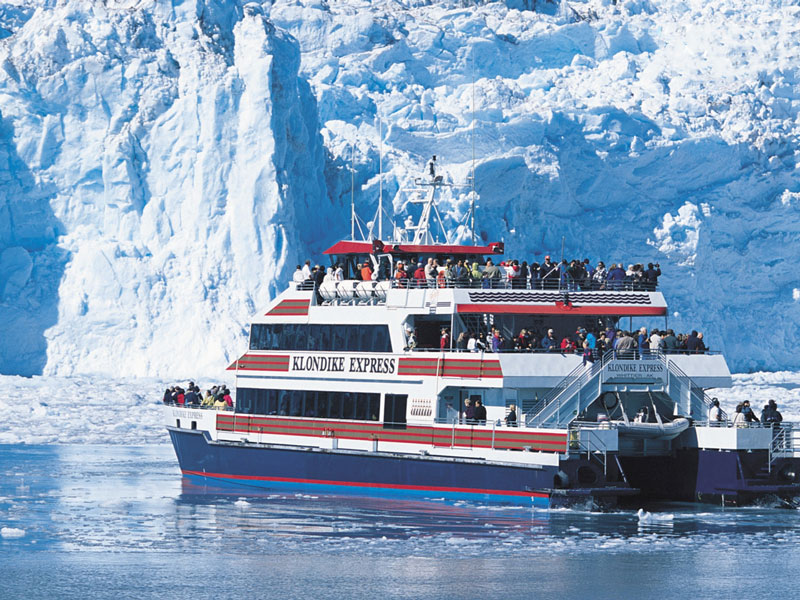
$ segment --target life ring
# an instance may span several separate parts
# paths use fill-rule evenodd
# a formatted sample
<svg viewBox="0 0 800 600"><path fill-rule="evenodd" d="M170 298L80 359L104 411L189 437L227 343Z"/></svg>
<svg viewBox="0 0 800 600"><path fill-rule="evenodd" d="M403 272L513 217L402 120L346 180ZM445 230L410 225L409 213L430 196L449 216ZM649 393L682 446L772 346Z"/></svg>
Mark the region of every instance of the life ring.
<svg viewBox="0 0 800 600"><path fill-rule="evenodd" d="M619 402L619 398L612 392L607 392L602 395L601 399L601 403L605 410L609 413L618 406ZM607 395L611 395L614 399L614 404L612 405L607 404L606 399Z"/></svg>

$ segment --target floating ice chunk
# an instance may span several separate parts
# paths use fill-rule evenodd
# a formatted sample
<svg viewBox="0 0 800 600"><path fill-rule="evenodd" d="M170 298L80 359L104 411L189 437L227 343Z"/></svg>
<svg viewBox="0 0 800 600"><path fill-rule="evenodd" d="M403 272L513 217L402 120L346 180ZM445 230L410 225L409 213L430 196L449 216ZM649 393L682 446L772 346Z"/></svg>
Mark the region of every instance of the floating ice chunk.
<svg viewBox="0 0 800 600"><path fill-rule="evenodd" d="M245 508L251 505L249 502L241 498L234 502L234 505L237 506L241 508Z"/></svg>
<svg viewBox="0 0 800 600"><path fill-rule="evenodd" d="M26 533L24 529L17 528L11 527L2 527L0 530L0 537L7 538L19 538L23 537Z"/></svg>
<svg viewBox="0 0 800 600"><path fill-rule="evenodd" d="M653 514L641 508L637 512L638 519L640 524L667 523L671 523L674 519L674 515L670 514Z"/></svg>
<svg viewBox="0 0 800 600"><path fill-rule="evenodd" d="M796 301L800 300L800 289L796 288L794 288L792 294L793 300Z"/></svg>

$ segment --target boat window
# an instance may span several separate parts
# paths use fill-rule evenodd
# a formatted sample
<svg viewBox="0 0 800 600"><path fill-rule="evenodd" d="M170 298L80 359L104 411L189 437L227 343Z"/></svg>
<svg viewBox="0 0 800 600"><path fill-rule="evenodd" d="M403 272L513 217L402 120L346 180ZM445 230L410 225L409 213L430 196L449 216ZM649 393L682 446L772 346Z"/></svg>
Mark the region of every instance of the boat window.
<svg viewBox="0 0 800 600"><path fill-rule="evenodd" d="M385 394L384 429L406 429L406 417L407 395L403 395Z"/></svg>
<svg viewBox="0 0 800 600"><path fill-rule="evenodd" d="M344 344L341 348L344 350L357 352L360 347L365 347L363 344L363 339L360 339L361 327L357 327L345 331L345 335Z"/></svg>
<svg viewBox="0 0 800 600"><path fill-rule="evenodd" d="M253 324L251 327L250 350L283 350L310 351L391 352L391 344L387 325L333 325L311 324Z"/></svg>
<svg viewBox="0 0 800 600"><path fill-rule="evenodd" d="M343 394L339 393L329 393L329 417L337 419L342 418L342 410Z"/></svg>
<svg viewBox="0 0 800 600"><path fill-rule="evenodd" d="M275 390L244 388L238 388L237 393L236 412L244 414L273 415L319 418L330 418L354 420L377 421L380 409L380 393L359 393L293 390Z"/></svg>
<svg viewBox="0 0 800 600"><path fill-rule="evenodd" d="M289 408L289 400L290 392L283 390L279 392L278 405L278 414L284 416L288 414Z"/></svg>
<svg viewBox="0 0 800 600"><path fill-rule="evenodd" d="M302 392L298 391L294 391L291 393L290 410L290 416L302 416L303 403L303 399Z"/></svg>

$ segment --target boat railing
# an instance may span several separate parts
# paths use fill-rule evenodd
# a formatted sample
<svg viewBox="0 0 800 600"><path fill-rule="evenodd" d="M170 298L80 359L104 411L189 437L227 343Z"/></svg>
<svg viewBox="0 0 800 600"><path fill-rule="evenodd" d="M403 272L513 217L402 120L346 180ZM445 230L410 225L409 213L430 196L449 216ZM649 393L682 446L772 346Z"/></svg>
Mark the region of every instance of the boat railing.
<svg viewBox="0 0 800 600"><path fill-rule="evenodd" d="M674 377L678 380L680 384L688 388L690 397L695 399L704 405L706 412L713 406L713 399L709 397L703 389L692 385L692 379L673 361L669 360L668 356L663 354L659 354L659 358L666 366L669 372L670 376ZM728 416L726 412L720 408L722 418L726 420Z"/></svg>
<svg viewBox="0 0 800 600"><path fill-rule="evenodd" d="M533 418L554 403L558 402L557 410L565 398L570 398L573 392L577 392L587 381L599 373L607 362L616 356L615 350L608 350L599 359L588 365L580 364L569 373L554 387L543 396L538 403L525 413L524 420L529 427ZM560 413L557 418L560 422Z"/></svg>
<svg viewBox="0 0 800 600"><path fill-rule="evenodd" d="M613 282L598 284L591 282L584 283L580 282L540 281L523 280L501 277L493 279L438 279L434 282L426 279L405 278L386 280L391 282L391 288L408 289L495 289L532 290L564 292L597 291L629 291L650 292L658 290L658 285L645 282Z"/></svg>
<svg viewBox="0 0 800 600"><path fill-rule="evenodd" d="M563 285L557 283L551 286L541 285L527 281L517 282L505 279L477 281L438 281L430 286L427 281L412 279L394 279L365 281L348 279L339 281L328 281L318 285L311 281L299 282L290 282L290 288L300 291L313 292L312 297L316 305L348 305L352 304L381 305L386 303L388 290L401 290L408 294L415 290L428 290L432 292L447 289L502 290L517 292L529 291L555 294L566 297L572 293L633 292L643 293L656 291L657 288L647 284L633 285L623 285L614 287L589 285Z"/></svg>
<svg viewBox="0 0 800 600"><path fill-rule="evenodd" d="M800 451L800 428L794 426L795 424L787 422L769 423L763 425L765 425L773 427L773 435L769 452L768 471L771 472L773 465L778 458L790 456L793 457L795 453Z"/></svg>
<svg viewBox="0 0 800 600"><path fill-rule="evenodd" d="M647 349L641 350L632 348L609 350L589 364L583 363L578 365L555 386L544 395L538 403L525 413L525 422L529 425L540 415L546 412L544 419L555 417L557 421L566 416L561 414L560 409L563 404L570 401L578 391L597 375L604 376L606 365L611 361L629 360L634 361L642 361L659 360L664 364L670 377L674 378L678 384L686 389L691 404L701 404L704 408L703 417L712 405L712 399L708 397L704 390L693 385L692 380L668 357L673 353L659 349L653 350ZM555 410L545 411L555 403ZM728 418L723 411L722 418Z"/></svg>
<svg viewBox="0 0 800 600"><path fill-rule="evenodd" d="M502 277L495 278L435 279L397 278L372 280L368 281L346 279L331 283L354 282L360 284L364 283L375 284L383 282L388 284L391 289L481 289L500 290L507 289L564 292L630 291L639 292L656 292L659 288L658 283L626 281L610 281L606 282L580 281L536 280ZM306 291L313 291L318 287L311 279L301 282L290 282L296 289Z"/></svg>
<svg viewBox="0 0 800 600"><path fill-rule="evenodd" d="M607 423L595 423L573 422L570 427L569 439L571 449L574 439L575 449L580 453L585 452L589 461L595 460L599 462L603 468L604 475L607 475L608 453L608 448L598 430L602 429L607 430L611 428ZM605 427L593 426L591 425L606 425Z"/></svg>
<svg viewBox="0 0 800 600"><path fill-rule="evenodd" d="M224 411L234 411L234 408L226 406L224 407L215 407L212 405L192 404L172 402L163 402L164 405L176 408L195 409L201 410Z"/></svg>

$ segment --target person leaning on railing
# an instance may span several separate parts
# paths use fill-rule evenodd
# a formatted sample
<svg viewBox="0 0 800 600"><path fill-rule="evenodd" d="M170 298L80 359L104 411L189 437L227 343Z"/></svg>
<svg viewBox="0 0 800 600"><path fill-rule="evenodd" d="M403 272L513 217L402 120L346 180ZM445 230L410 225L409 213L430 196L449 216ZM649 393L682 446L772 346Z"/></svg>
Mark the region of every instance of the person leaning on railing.
<svg viewBox="0 0 800 600"><path fill-rule="evenodd" d="M478 262L473 262L472 267L469 273L469 279L470 277L472 287L479 287L482 280L482 274L480 270Z"/></svg>
<svg viewBox="0 0 800 600"><path fill-rule="evenodd" d="M482 275L484 288L492 288L496 287L501 275L499 268L495 265L491 259L487 259L485 268Z"/></svg>
<svg viewBox="0 0 800 600"><path fill-rule="evenodd" d="M719 400L717 398L713 398L711 407L709 408L708 415L708 420L710 425L719 424L723 422L722 412L720 406Z"/></svg>
<svg viewBox="0 0 800 600"><path fill-rule="evenodd" d="M406 288L408 284L408 274L406 270L403 262L398 262L397 267L395 273L395 278L397 287L402 288Z"/></svg>
<svg viewBox="0 0 800 600"><path fill-rule="evenodd" d="M201 407L211 408L214 405L215 399L214 395L210 389L207 389L206 393L201 403Z"/></svg>
<svg viewBox="0 0 800 600"><path fill-rule="evenodd" d="M761 422L775 426L779 425L783 420L782 414L778 411L776 402L772 399L770 399L762 411Z"/></svg>
<svg viewBox="0 0 800 600"><path fill-rule="evenodd" d="M506 426L511 427L517 427L518 425L517 421L516 406L515 404L509 404L509 413L506 415L505 420Z"/></svg>
<svg viewBox="0 0 800 600"><path fill-rule="evenodd" d="M747 423L745 417L743 413L743 403L738 403L735 409L734 417L732 423L734 427L746 427Z"/></svg>

